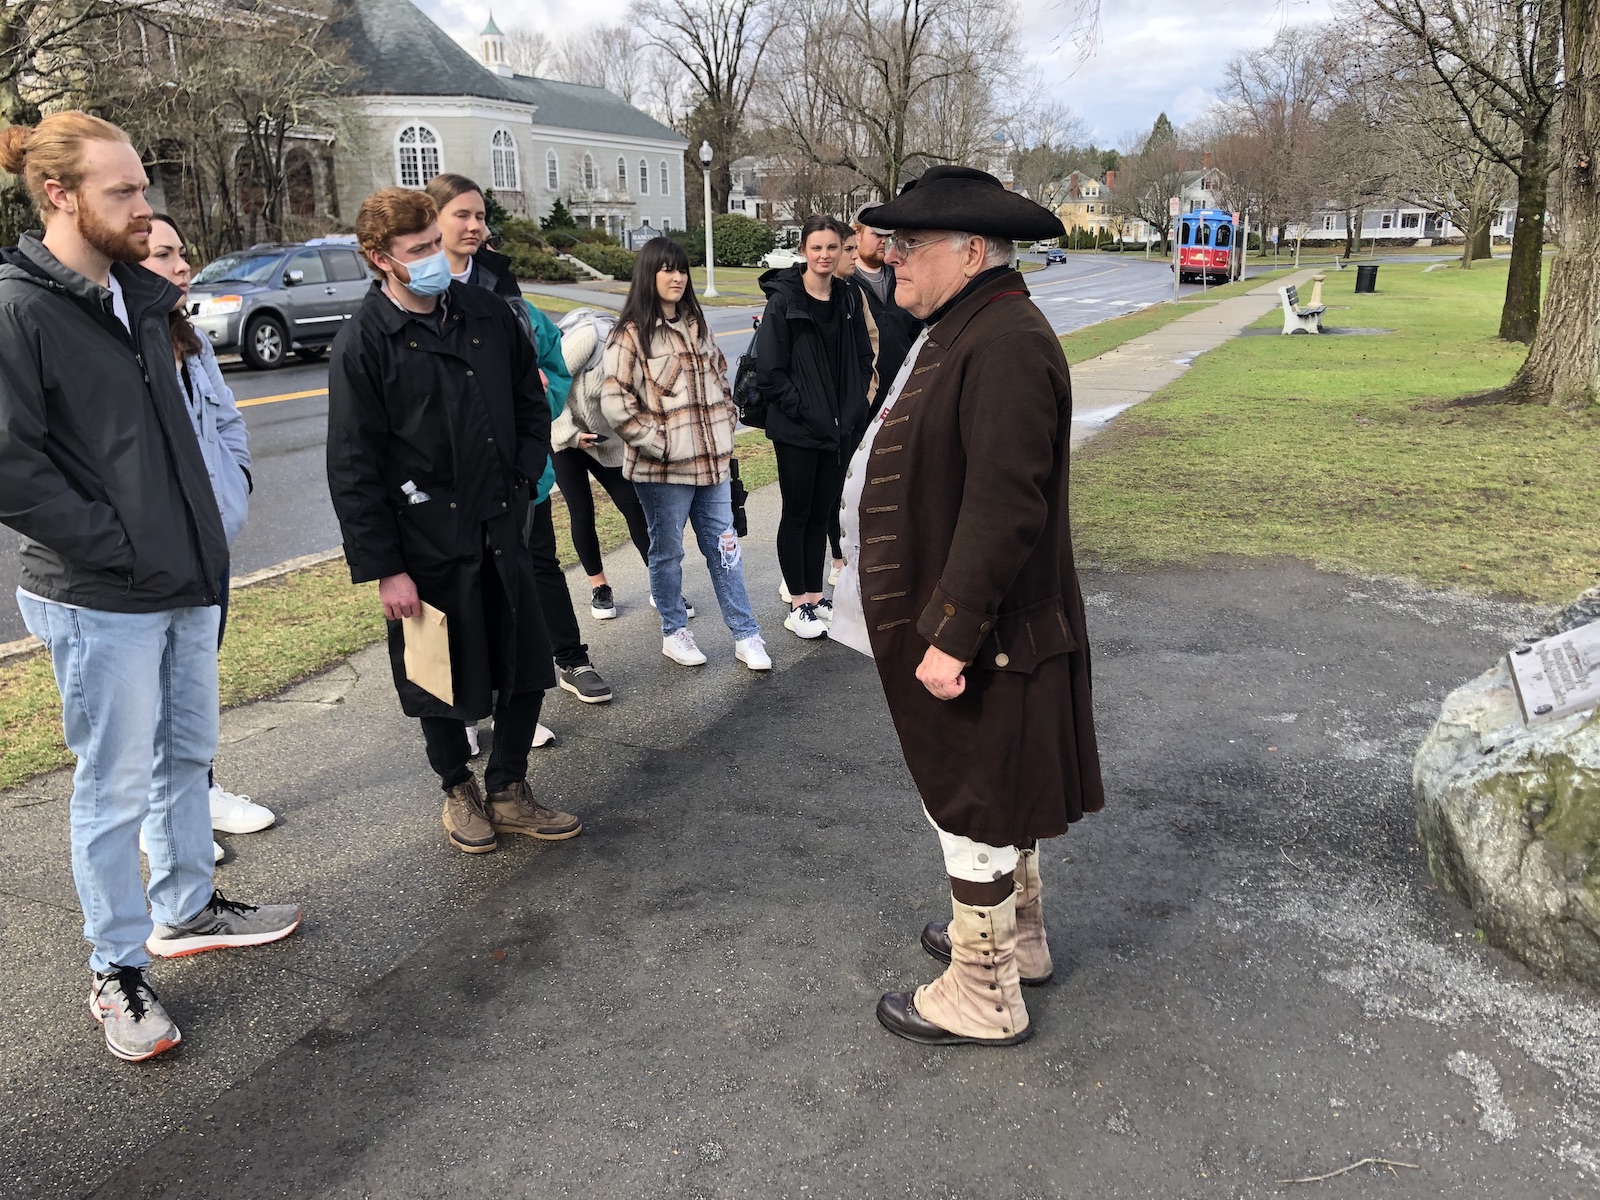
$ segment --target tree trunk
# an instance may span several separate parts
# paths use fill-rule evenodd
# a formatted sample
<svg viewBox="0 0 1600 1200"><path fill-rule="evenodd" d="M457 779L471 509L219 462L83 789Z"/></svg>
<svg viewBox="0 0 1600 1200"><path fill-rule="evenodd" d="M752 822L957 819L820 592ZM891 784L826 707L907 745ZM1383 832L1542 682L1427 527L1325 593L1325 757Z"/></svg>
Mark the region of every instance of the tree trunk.
<svg viewBox="0 0 1600 1200"><path fill-rule="evenodd" d="M1477 229L1468 241L1470 260L1479 261L1492 259L1492 232L1490 220L1479 220Z"/></svg>
<svg viewBox="0 0 1600 1200"><path fill-rule="evenodd" d="M1525 364L1507 389L1508 399L1579 407L1600 401L1600 257L1594 253L1600 242L1600 0L1563 0L1565 86L1562 116L1563 157L1556 176L1557 248L1552 267L1547 310Z"/></svg>
<svg viewBox="0 0 1600 1200"><path fill-rule="evenodd" d="M1532 343L1540 320L1542 259L1551 162L1549 154L1550 130L1547 120L1541 120L1536 128L1525 132L1518 174L1518 197L1507 287L1498 336L1508 341ZM1584 6L1594 0L1576 0Z"/></svg>

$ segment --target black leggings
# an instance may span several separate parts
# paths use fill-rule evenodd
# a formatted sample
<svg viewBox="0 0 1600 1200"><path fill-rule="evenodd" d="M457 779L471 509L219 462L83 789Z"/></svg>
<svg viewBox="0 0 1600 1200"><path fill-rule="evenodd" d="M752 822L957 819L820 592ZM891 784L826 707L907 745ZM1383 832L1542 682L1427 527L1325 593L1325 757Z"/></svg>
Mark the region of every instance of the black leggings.
<svg viewBox="0 0 1600 1200"><path fill-rule="evenodd" d="M553 456L557 484L568 507L572 543L586 574L592 577L603 572L603 561L596 529L594 502L589 481L591 475L599 482L623 516L634 545L648 567L649 541L647 522L633 485L624 477L622 468L604 466L582 449L573 448L559 451Z"/></svg>
<svg viewBox="0 0 1600 1200"><path fill-rule="evenodd" d="M532 508L528 528L528 550L532 563L540 608L556 664L564 670L588 664L587 646L583 644L566 579L558 561L551 500L547 498Z"/></svg>
<svg viewBox="0 0 1600 1200"><path fill-rule="evenodd" d="M843 494L844 470L838 450L812 450L774 441L782 503L782 511L777 534L777 555L786 586L792 596L823 591L830 514L835 514Z"/></svg>
<svg viewBox="0 0 1600 1200"><path fill-rule="evenodd" d="M536 732L544 696L543 690L508 695L502 691L496 695L492 745L484 776L485 791L492 793L502 791L512 784L526 778L529 755ZM442 788L447 791L470 778L469 749L465 726L460 719L423 717L420 721L429 763L439 776Z"/></svg>

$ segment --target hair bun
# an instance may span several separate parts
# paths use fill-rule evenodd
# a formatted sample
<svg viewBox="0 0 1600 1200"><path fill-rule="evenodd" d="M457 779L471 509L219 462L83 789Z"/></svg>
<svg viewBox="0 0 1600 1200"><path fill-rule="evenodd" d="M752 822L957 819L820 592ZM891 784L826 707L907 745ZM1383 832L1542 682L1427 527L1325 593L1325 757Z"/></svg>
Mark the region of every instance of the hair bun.
<svg viewBox="0 0 1600 1200"><path fill-rule="evenodd" d="M0 168L11 174L21 176L26 156L24 145L28 137L33 131L33 126L14 124L0 130Z"/></svg>

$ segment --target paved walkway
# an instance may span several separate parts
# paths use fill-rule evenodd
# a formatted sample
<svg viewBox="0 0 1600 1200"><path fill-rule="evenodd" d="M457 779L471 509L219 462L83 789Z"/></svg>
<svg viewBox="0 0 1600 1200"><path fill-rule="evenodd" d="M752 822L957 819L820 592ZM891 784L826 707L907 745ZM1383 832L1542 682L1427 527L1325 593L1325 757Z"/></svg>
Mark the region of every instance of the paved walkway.
<svg viewBox="0 0 1600 1200"><path fill-rule="evenodd" d="M1214 303L1072 368L1074 407L1072 445L1077 448L1105 427L1115 416L1172 383L1187 370L1197 356L1222 344L1280 305L1277 289L1287 284L1305 287L1314 272L1307 270L1267 283L1245 294Z"/></svg>
<svg viewBox="0 0 1600 1200"><path fill-rule="evenodd" d="M1038 1034L1014 1051L929 1051L888 1036L871 1017L877 994L934 977L916 932L945 908L943 877L868 660L829 642L801 643L780 630L772 543L778 497L768 488L752 497L745 569L778 669L759 677L735 665L702 568L685 573L708 666L688 671L663 660L638 558L625 548L608 563L624 612L618 621L583 625L619 699L596 709L554 693L545 714L559 741L534 759L535 789L585 817L583 837L468 858L447 848L415 725L400 716L379 647L274 700L226 713L218 777L279 810L278 828L231 839L218 883L234 896L299 900L309 915L300 934L276 946L160 964L155 983L186 1035L182 1048L139 1068L109 1058L84 1007L87 981L67 860L65 773L0 795L0 971L8 1031L0 1061L0 1191L11 1200L65 1197L683 1197L1255 1198L1370 1156L1415 1166L1352 1171L1323 1187L1341 1196L1576 1199L1600 1187L1600 1006L1592 994L1539 981L1473 939L1470 916L1430 886L1414 846L1409 758L1447 690L1477 673L1540 616L1532 610L1288 567L1084 576L1109 805L1045 848L1046 908L1058 969L1054 983L1026 994Z"/></svg>

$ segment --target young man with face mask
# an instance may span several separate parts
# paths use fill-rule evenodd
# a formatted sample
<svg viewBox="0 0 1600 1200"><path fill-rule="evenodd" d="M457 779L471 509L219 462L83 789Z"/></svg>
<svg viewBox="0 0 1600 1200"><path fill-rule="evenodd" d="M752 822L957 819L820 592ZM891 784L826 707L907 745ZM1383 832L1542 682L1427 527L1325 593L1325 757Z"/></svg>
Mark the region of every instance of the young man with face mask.
<svg viewBox="0 0 1600 1200"><path fill-rule="evenodd" d="M556 683L531 560L522 539L531 496L548 458L550 417L534 351L505 303L488 290L452 281L434 201L424 192L392 187L369 196L360 207L355 233L378 281L333 346L329 383L328 479L353 582L378 581L395 681L404 713L420 720L428 757L445 793L443 820L451 844L467 854L491 853L501 832L559 841L581 831L577 817L539 805L526 782L527 766L545 691ZM423 601L446 614L453 693L448 701L409 681L402 618L419 616ZM481 787L472 772L465 722L477 722L494 711L494 742Z"/></svg>
<svg viewBox="0 0 1600 1200"><path fill-rule="evenodd" d="M78 111L0 130L0 167L22 179L45 225L0 254L0 522L24 536L18 599L27 628L48 647L63 703L63 733L77 761L70 811L72 869L92 949L89 1006L113 1055L138 1062L173 1048L182 1037L145 978L151 958L265 943L293 933L302 915L295 905L251 906L227 899L214 888L208 770L218 739L219 582L229 569L223 521L177 374L167 318L180 289L136 265L149 256L152 219L141 158L120 128ZM138 845L141 823L149 834L149 888L141 882Z"/></svg>

